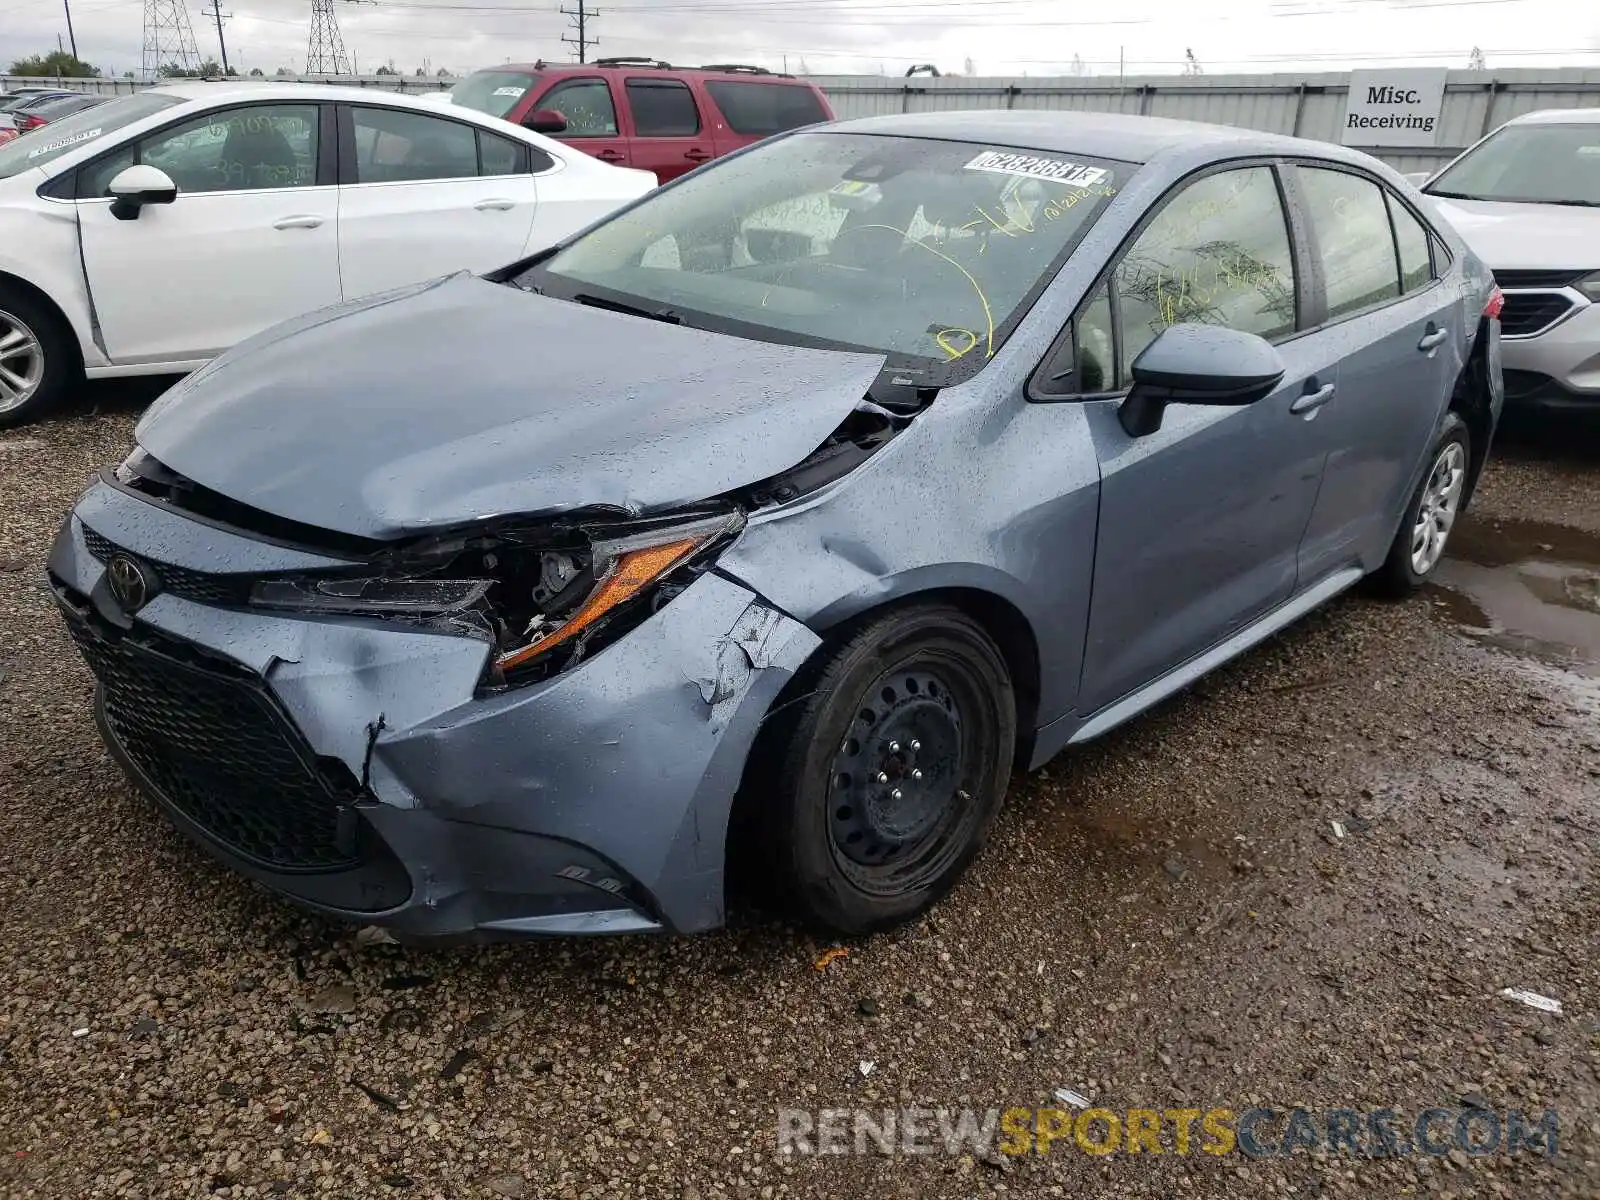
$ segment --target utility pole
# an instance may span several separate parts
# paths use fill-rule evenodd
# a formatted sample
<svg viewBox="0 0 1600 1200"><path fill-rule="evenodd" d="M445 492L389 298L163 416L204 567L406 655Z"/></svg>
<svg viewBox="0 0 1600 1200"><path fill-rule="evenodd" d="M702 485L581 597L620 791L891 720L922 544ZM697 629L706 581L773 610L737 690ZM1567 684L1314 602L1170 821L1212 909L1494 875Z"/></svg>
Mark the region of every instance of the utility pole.
<svg viewBox="0 0 1600 1200"><path fill-rule="evenodd" d="M221 0L213 0L212 6L208 9L202 9L202 16L213 17L215 21L219 43L223 72L226 77L230 72L229 61L223 31L223 19L231 18L232 14L222 12L220 6Z"/></svg>
<svg viewBox="0 0 1600 1200"><path fill-rule="evenodd" d="M77 52L75 38L70 10L70 0L63 0L66 18L68 36L71 48L72 57L77 60Z"/></svg>
<svg viewBox="0 0 1600 1200"><path fill-rule="evenodd" d="M563 42L576 46L579 64L586 63L586 53L587 47L598 44L598 38L592 38L587 35L587 23L589 19L600 16L599 11L588 8L585 0L576 0L576 9L562 7L558 11L573 20L577 37L561 37Z"/></svg>

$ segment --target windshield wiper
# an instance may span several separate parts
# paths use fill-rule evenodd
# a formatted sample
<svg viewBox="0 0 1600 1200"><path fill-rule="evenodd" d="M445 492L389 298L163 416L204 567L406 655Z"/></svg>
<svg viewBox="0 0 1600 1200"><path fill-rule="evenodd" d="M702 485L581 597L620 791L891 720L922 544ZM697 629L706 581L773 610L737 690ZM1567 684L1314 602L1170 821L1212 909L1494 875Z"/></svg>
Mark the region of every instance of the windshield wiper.
<svg viewBox="0 0 1600 1200"><path fill-rule="evenodd" d="M1488 203L1544 204L1565 206L1588 207L1600 207L1600 201L1590 201L1581 199L1485 196L1431 189L1423 189L1423 194L1430 196Z"/></svg>
<svg viewBox="0 0 1600 1200"><path fill-rule="evenodd" d="M578 293L572 297L574 302L581 304L676 325L683 325L683 319L679 314L668 308L653 309L604 298L590 294Z"/></svg>

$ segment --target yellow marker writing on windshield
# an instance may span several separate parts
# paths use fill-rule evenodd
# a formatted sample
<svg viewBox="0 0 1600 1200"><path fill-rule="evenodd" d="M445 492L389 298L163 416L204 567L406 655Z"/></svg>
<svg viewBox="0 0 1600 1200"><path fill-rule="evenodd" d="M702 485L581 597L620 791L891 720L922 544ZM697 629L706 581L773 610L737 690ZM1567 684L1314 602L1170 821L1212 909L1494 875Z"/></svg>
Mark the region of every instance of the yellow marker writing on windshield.
<svg viewBox="0 0 1600 1200"><path fill-rule="evenodd" d="M977 333L960 327L941 330L934 335L935 342L948 356L947 361L954 361L969 353L978 345L979 339Z"/></svg>

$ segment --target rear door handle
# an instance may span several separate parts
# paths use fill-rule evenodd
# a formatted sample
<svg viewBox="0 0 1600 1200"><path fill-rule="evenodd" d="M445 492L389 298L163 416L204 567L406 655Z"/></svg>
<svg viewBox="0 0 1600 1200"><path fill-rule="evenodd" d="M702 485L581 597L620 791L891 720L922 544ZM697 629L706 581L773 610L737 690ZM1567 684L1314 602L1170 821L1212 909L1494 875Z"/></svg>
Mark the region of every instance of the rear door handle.
<svg viewBox="0 0 1600 1200"><path fill-rule="evenodd" d="M499 198L492 198L479 201L474 206L476 210L481 211L493 210L502 211L514 208L517 202L513 199Z"/></svg>
<svg viewBox="0 0 1600 1200"><path fill-rule="evenodd" d="M322 216L310 214L283 217L274 223L274 228L278 230L301 229L314 229L320 227L324 220Z"/></svg>
<svg viewBox="0 0 1600 1200"><path fill-rule="evenodd" d="M1448 336L1448 330L1435 328L1430 322L1428 331L1420 340L1417 345L1418 350L1424 352L1430 352L1444 343Z"/></svg>
<svg viewBox="0 0 1600 1200"><path fill-rule="evenodd" d="M1291 403L1289 411L1293 414L1306 414L1313 413L1327 403L1333 398L1336 389L1334 384L1329 383L1314 391L1308 391L1298 397Z"/></svg>

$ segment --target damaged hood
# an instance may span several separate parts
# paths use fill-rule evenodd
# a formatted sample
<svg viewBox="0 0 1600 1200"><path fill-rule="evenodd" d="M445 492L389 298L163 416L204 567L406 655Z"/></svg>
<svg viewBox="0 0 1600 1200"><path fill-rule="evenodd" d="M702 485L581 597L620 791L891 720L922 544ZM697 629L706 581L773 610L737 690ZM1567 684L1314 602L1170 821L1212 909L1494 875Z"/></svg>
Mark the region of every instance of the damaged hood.
<svg viewBox="0 0 1600 1200"><path fill-rule="evenodd" d="M382 539L499 515L552 513L604 504L639 514L691 503L782 473L818 448L861 400L884 365L884 357L755 342L554 300L461 274L302 317L241 344L162 396L136 427L139 445L172 470L232 499L283 518L350 535Z"/></svg>

